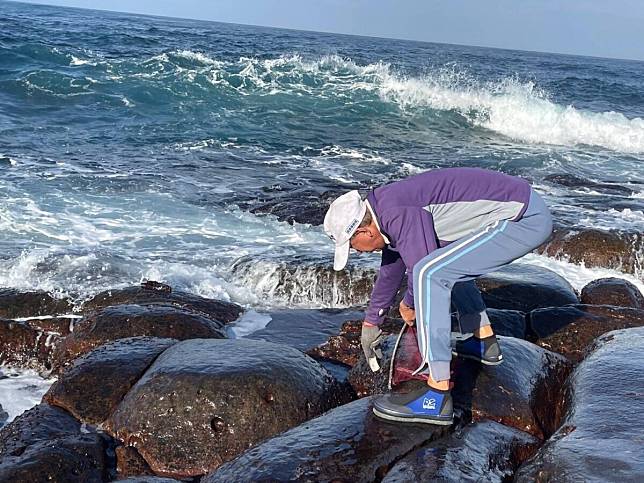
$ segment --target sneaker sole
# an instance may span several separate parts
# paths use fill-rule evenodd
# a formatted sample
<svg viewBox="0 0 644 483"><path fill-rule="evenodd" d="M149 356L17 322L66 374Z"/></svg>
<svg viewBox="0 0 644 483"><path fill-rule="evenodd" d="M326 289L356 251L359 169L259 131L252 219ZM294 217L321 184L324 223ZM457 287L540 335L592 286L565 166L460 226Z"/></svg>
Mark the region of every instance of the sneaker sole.
<svg viewBox="0 0 644 483"><path fill-rule="evenodd" d="M475 356L466 354L461 354L454 351L452 351L452 355L459 357L476 361L481 363L485 365L493 366L500 365L503 361L503 356L501 355L497 361L493 361L485 360Z"/></svg>
<svg viewBox="0 0 644 483"><path fill-rule="evenodd" d="M377 417L391 421L413 423L417 423L430 424L435 425L448 426L453 424L453 418L449 420L441 420L424 418L416 417L403 417L395 416L385 413L379 411L375 408L373 408L373 412Z"/></svg>

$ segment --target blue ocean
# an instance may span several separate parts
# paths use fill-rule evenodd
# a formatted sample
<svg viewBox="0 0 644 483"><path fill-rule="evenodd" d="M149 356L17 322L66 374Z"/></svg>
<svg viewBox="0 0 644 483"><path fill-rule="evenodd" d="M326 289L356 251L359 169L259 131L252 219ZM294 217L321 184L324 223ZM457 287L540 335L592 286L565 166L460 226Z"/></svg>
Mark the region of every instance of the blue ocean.
<svg viewBox="0 0 644 483"><path fill-rule="evenodd" d="M286 193L322 194L329 190L367 189L436 167L478 166L528 178L549 203L559 226L618 231L627 237L644 229L644 62L629 61L361 37L0 2L0 287L44 290L81 301L105 289L133 285L144 279L158 280L200 295L231 300L251 308L344 306L338 286L323 287L312 267L331 266L332 246L320 227L306 222L288 223L271 214L254 213L245 208L250 200ZM605 275L625 276L642 287L641 274L621 274L615 269L588 268L532 254L525 261L556 269L577 286ZM378 265L378 257L352 257L353 269Z"/></svg>

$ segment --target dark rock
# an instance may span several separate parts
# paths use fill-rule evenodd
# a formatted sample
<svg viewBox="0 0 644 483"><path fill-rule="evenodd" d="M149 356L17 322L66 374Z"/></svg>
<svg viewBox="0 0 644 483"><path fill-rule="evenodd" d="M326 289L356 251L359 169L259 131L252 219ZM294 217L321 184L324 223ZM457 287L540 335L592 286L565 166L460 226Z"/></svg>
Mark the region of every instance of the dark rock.
<svg viewBox="0 0 644 483"><path fill-rule="evenodd" d="M232 303L202 297L186 292L170 290L170 291L139 286L101 292L82 306L83 313L87 313L105 308L109 306L124 304L146 305L157 304L170 305L195 312L200 312L210 318L225 324L236 320L243 311L239 305Z"/></svg>
<svg viewBox="0 0 644 483"><path fill-rule="evenodd" d="M469 413L474 421L488 419L526 432L540 439L546 438L556 430L563 414L564 406L561 389L571 369L570 364L562 356L546 350L524 340L500 336L499 341L503 355L503 363L498 366L486 366L470 360L455 358L453 381L454 383L453 395L456 406Z"/></svg>
<svg viewBox="0 0 644 483"><path fill-rule="evenodd" d="M19 416L0 431L0 481L31 482L49 481L72 482L104 481L107 473L107 463L106 459L107 439L102 435L82 429L80 423L64 411L45 404L41 404Z"/></svg>
<svg viewBox="0 0 644 483"><path fill-rule="evenodd" d="M71 312L72 306L70 302L66 299L58 299L54 298L49 294L43 291L21 292L15 289L8 288L4 288L0 290L0 318L5 318L9 319L40 316L65 314Z"/></svg>
<svg viewBox="0 0 644 483"><path fill-rule="evenodd" d="M580 361L584 356L586 350L592 343L595 338L609 331L624 328L635 327L644 325L644 310L611 306L589 305L575 305L573 306L535 310L530 315L530 327L537 344L548 349L562 354L574 362Z"/></svg>
<svg viewBox="0 0 644 483"><path fill-rule="evenodd" d="M523 312L515 310L508 310L488 308L486 312L490 320L491 325L496 335L500 335L524 339L526 336L526 314ZM458 331L460 331L460 327L456 324Z"/></svg>
<svg viewBox="0 0 644 483"><path fill-rule="evenodd" d="M535 453L540 443L536 438L524 432L490 421L482 421L459 429L447 437L432 442L414 451L395 464L383 479L383 483L391 483L441 481L458 482L464 481L501 482L510 481L519 464Z"/></svg>
<svg viewBox="0 0 644 483"><path fill-rule="evenodd" d="M341 326L339 335L330 336L328 341L307 351L307 354L315 358L322 358L336 361L351 366L355 365L358 361L362 353L360 342L361 331L363 320L361 319L347 321ZM383 332L383 336L394 333L398 333L404 322L400 319L394 319L386 318L380 328Z"/></svg>
<svg viewBox="0 0 644 483"><path fill-rule="evenodd" d="M534 458L521 468L515 481L564 482L593 481L641 481L644 474L644 446L641 441L644 428L640 415L644 412L644 379L642 375L642 354L644 350L644 327L609 332L597 340L594 349L576 369L568 382L568 397L570 408L560 429L547 441Z"/></svg>
<svg viewBox="0 0 644 483"><path fill-rule="evenodd" d="M119 339L140 336L145 336L183 340L194 338L225 338L225 330L222 324L201 314L169 305L150 305L146 306L132 305L118 305L107 307L88 316L79 323L72 334L66 338L59 344L54 353L54 369L59 370L76 358L103 344Z"/></svg>
<svg viewBox="0 0 644 483"><path fill-rule="evenodd" d="M61 339L61 334L56 332L44 330L38 327L37 321L17 321L0 319L0 364L4 364L41 370L51 368L51 358L56 346Z"/></svg>
<svg viewBox="0 0 644 483"><path fill-rule="evenodd" d="M450 430L444 427L418 424L394 424L379 420L373 415L371 398L364 398L333 410L269 440L249 450L202 479L202 483L228 482L237 481L366 482L379 481L390 465L411 450L419 445L440 437Z"/></svg>
<svg viewBox="0 0 644 483"><path fill-rule="evenodd" d="M290 428L344 402L334 391L337 384L321 366L297 350L284 345L241 339L231 340L202 339L181 342L169 348L159 357L127 395L107 423L109 430L128 446L134 446L157 475L183 478L206 473L234 457L249 447Z"/></svg>
<svg viewBox="0 0 644 483"><path fill-rule="evenodd" d="M601 183L586 179L575 175L563 173L559 173L546 176L544 180L567 187L580 188L587 188L604 193L608 194L629 196L635 192L632 189L615 183Z"/></svg>
<svg viewBox="0 0 644 483"><path fill-rule="evenodd" d="M635 285L623 279L617 278L603 278L591 282L582 289L581 296L581 303L595 305L610 305L635 308L644 309L644 296Z"/></svg>
<svg viewBox="0 0 644 483"><path fill-rule="evenodd" d="M613 231L609 232L595 229L577 229L559 228L554 230L552 237L547 243L538 248L538 252L552 257L564 259L573 263L582 264L588 267L603 267L615 269L627 273L637 273L640 268L639 261L644 253L644 234L638 232L632 233Z"/></svg>
<svg viewBox="0 0 644 483"><path fill-rule="evenodd" d="M515 310L487 309L488 316L495 334L523 339L526 335L526 317L525 313Z"/></svg>
<svg viewBox="0 0 644 483"><path fill-rule="evenodd" d="M564 357L546 350L524 340L499 336L504 362L498 366L486 366L470 360L454 358L452 368L453 394L455 406L463 411L465 419L477 421L489 419L531 434L541 439L555 432L563 411L563 402L559 391L570 371L570 365ZM383 343L383 357L379 373L372 373L364 357L350 370L349 380L359 396L382 393L387 391L389 363L395 340L394 336L389 336Z"/></svg>
<svg viewBox="0 0 644 483"><path fill-rule="evenodd" d="M389 370L392 356L397 336L392 334L383 338L380 345L383 357L379 359L380 369L378 372L372 372L362 351L360 351L357 361L350 370L348 375L348 379L356 394L360 397L384 393L388 391Z"/></svg>
<svg viewBox="0 0 644 483"><path fill-rule="evenodd" d="M475 280L487 307L491 308L515 310L525 312L544 307L552 307L578 303L578 299L573 287L563 278L554 272L545 268L524 264L510 264L497 271L482 276Z"/></svg>
<svg viewBox="0 0 644 483"><path fill-rule="evenodd" d="M117 340L101 346L75 360L72 365L67 367L43 398L51 404L65 409L81 421L94 424L100 423L107 419L128 391L144 373L158 355L177 341L173 339L162 339L147 337L136 337Z"/></svg>
<svg viewBox="0 0 644 483"><path fill-rule="evenodd" d="M118 477L123 478L133 476L140 477L143 475L154 475L150 467L140 455L135 448L128 446L118 446L115 450L117 463L116 468Z"/></svg>

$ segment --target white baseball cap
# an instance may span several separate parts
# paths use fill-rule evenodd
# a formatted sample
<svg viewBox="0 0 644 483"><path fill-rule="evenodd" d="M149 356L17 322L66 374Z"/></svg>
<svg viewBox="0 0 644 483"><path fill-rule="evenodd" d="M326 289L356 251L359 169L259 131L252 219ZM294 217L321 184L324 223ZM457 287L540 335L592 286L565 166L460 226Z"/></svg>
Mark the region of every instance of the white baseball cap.
<svg viewBox="0 0 644 483"><path fill-rule="evenodd" d="M338 271L343 269L347 263L350 246L350 240L362 221L366 212L367 207L366 203L362 200L358 191L354 190L339 196L330 206L325 216L324 223L324 230L329 237L335 242L334 270Z"/></svg>

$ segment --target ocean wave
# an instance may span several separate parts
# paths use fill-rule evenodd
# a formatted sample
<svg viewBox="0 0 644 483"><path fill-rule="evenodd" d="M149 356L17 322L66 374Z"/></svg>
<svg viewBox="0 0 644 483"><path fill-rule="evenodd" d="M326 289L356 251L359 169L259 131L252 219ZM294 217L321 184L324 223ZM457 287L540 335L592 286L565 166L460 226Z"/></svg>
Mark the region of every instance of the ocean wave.
<svg viewBox="0 0 644 483"><path fill-rule="evenodd" d="M156 56L148 60L171 64L178 59L191 61L192 65L175 65L191 81L195 81L195 73L204 73L210 83L218 86L225 85L245 95L253 93L267 95L287 93L345 100L366 93L376 93L384 103L393 103L405 111L429 108L434 110L456 112L465 118L470 125L485 128L521 142L560 145L592 145L628 153L644 153L644 118L630 119L617 111L593 112L558 104L549 99L549 94L532 82L512 77L496 82L479 82L466 72L451 68L440 68L421 77L408 77L396 72L389 64L381 62L361 65L350 59L330 54L310 61L298 55L282 56L270 59L242 57L236 62L226 62L212 58L203 53L182 50ZM156 72L168 72L167 66Z"/></svg>
<svg viewBox="0 0 644 483"><path fill-rule="evenodd" d="M522 82L515 78L506 79L499 82L479 85L461 73L448 71L420 78L404 78L389 74L383 81L380 92L384 99L399 104L404 110L424 107L442 111L457 111L473 125L491 130L518 141L533 143L574 146L579 145L594 145L617 151L632 153L644 153L644 119L639 118L629 119L618 112L591 112L557 104L549 100L547 93L540 89L532 82Z"/></svg>

